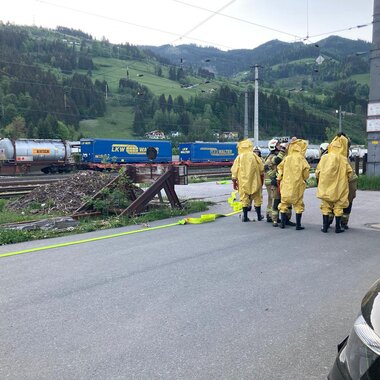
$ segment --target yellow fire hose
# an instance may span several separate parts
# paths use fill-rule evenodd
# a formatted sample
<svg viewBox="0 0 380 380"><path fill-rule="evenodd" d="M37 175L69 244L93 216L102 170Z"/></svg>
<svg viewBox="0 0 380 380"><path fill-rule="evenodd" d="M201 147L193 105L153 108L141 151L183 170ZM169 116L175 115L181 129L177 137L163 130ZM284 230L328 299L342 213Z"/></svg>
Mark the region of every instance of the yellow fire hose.
<svg viewBox="0 0 380 380"><path fill-rule="evenodd" d="M85 239L69 242L27 249L23 250L0 254L0 258L2 258L22 254L40 251L56 248L63 247L96 241L118 237L128 235L149 231L180 225L191 224L200 224L215 221L217 218L230 216L236 214L240 212L242 208L240 202L236 200L236 191L234 191L228 199L228 204L232 207L233 211L227 214L205 214L198 217L191 217L180 220L177 222L160 226L155 227L151 227L108 235L99 237Z"/></svg>

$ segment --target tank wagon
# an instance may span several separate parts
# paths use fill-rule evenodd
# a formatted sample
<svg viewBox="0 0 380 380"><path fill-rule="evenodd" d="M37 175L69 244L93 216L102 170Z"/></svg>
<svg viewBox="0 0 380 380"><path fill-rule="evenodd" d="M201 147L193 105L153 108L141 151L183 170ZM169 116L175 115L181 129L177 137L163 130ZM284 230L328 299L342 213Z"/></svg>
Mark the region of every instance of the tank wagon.
<svg viewBox="0 0 380 380"><path fill-rule="evenodd" d="M226 143L204 142L197 142L193 143L179 143L179 160L182 161L194 163L211 162L233 162L237 155L237 143Z"/></svg>
<svg viewBox="0 0 380 380"><path fill-rule="evenodd" d="M25 139L13 140L6 138L0 139L0 174L14 174L27 173L33 171L41 171L45 173L62 172L67 172L73 169L75 164L71 149L73 144L61 140Z"/></svg>
<svg viewBox="0 0 380 380"><path fill-rule="evenodd" d="M87 138L80 140L80 147L81 165L94 164L101 169L101 165L114 164L143 163L151 162L158 163L168 163L172 161L172 145L170 141L134 140L117 140L109 139ZM149 148L154 148L157 153L156 158L149 160L147 153Z"/></svg>

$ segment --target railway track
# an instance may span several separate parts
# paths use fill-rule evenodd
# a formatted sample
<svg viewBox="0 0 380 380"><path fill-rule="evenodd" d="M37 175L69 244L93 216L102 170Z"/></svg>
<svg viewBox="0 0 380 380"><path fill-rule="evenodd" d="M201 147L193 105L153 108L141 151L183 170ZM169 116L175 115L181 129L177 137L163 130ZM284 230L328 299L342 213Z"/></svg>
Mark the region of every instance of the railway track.
<svg viewBox="0 0 380 380"><path fill-rule="evenodd" d="M57 182L65 180L64 179L68 177L64 175L62 176L57 176L54 178L32 177L23 177L22 179L15 177L10 178L8 177L0 177L0 198L10 198L27 194L37 187L40 186Z"/></svg>

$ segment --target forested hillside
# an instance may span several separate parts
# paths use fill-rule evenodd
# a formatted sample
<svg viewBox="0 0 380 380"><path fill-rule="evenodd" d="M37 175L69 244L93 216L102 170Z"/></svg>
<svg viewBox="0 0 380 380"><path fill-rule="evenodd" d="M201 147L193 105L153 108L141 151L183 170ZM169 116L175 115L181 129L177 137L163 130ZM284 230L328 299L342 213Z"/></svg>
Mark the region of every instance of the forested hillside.
<svg viewBox="0 0 380 380"><path fill-rule="evenodd" d="M259 121L261 139L277 135L296 135L314 142L322 142L339 127L336 111L340 106L344 113L343 126L357 144L365 142L365 119L368 96L369 57L357 52L369 51L369 43L332 37L312 45L272 41L255 49L224 52L214 48L201 48L193 45L154 47L141 47L124 44L115 45L106 40L98 41L84 32L61 27L54 30L0 24L0 137L12 137L77 139L82 136L97 137L123 137L144 138L145 133L159 129L176 141L220 139L222 132L237 132L242 137L244 122L244 90L249 89L249 129L252 136L253 114L253 64L260 64ZM323 64L315 63L318 56L323 56Z"/></svg>

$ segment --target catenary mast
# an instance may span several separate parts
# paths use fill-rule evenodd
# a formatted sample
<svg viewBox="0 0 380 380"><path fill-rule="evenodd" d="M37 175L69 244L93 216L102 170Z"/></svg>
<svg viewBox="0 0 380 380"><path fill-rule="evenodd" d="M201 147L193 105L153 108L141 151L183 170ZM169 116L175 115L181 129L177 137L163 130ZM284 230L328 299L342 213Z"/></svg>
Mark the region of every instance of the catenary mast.
<svg viewBox="0 0 380 380"><path fill-rule="evenodd" d="M372 47L370 59L370 87L368 108L367 117L367 137L368 141L367 174L373 176L380 176L380 0L374 0L373 30L372 37Z"/></svg>

